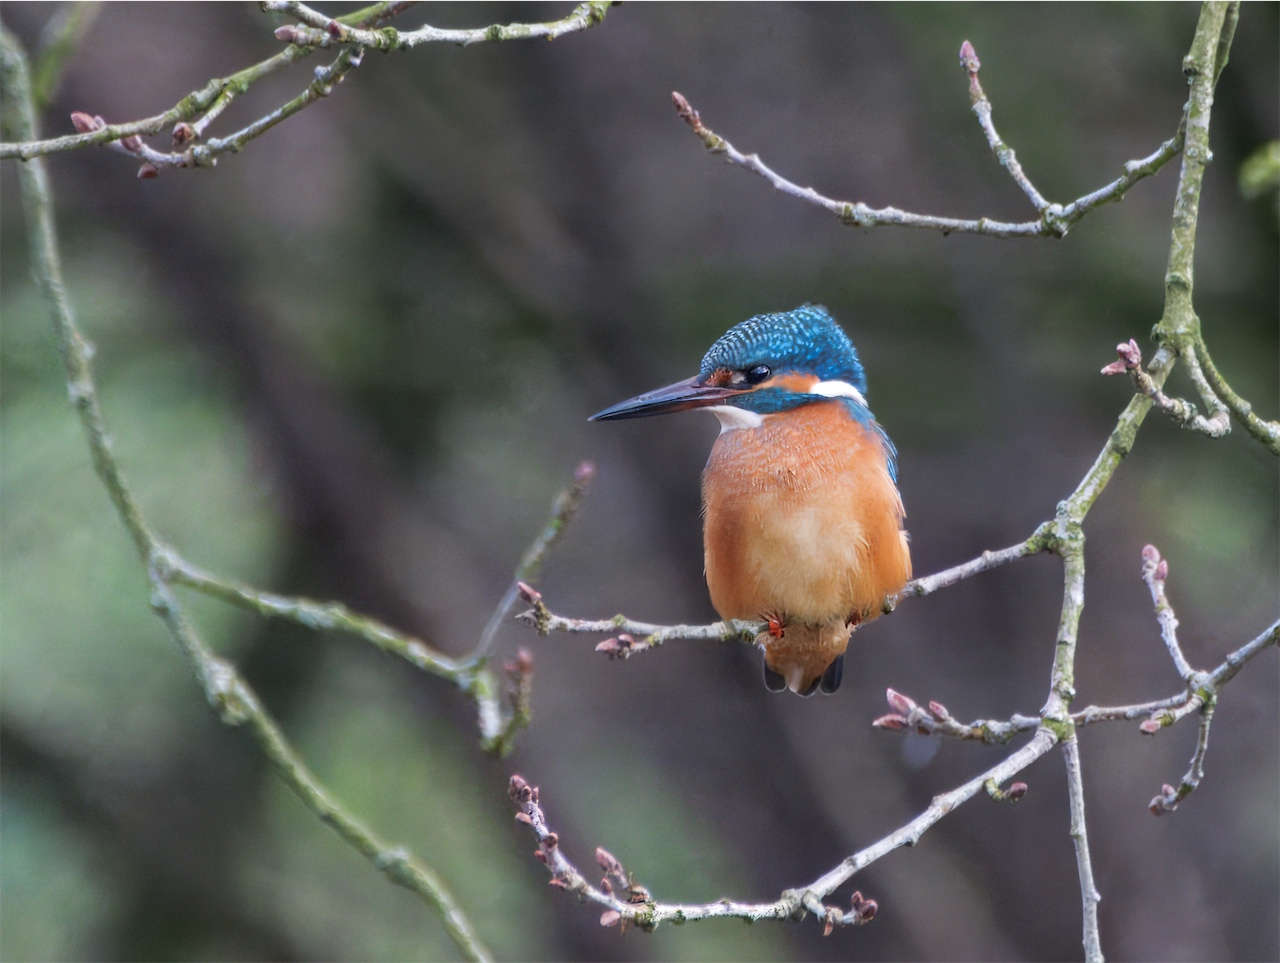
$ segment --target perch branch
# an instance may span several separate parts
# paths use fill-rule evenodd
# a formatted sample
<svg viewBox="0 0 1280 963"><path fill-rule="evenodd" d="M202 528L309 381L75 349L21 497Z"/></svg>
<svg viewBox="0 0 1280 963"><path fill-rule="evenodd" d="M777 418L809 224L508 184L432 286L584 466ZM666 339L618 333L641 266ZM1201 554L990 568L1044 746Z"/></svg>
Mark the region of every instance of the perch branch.
<svg viewBox="0 0 1280 963"><path fill-rule="evenodd" d="M609 619L593 620L566 617L552 613L543 601L541 594L526 585L522 591L523 598L533 607L516 617L545 636L553 632L608 634L615 635L595 648L615 659L625 659L673 640L753 642L766 625L759 621L731 620L702 625L661 625L637 621L620 614ZM928 595L972 576L1027 556L1048 550L1050 529L1046 523L1021 544L994 551L985 551L977 558L945 570L909 582L896 598L890 599L886 609L890 611L907 598Z"/></svg>
<svg viewBox="0 0 1280 963"><path fill-rule="evenodd" d="M162 572L173 556L148 527L112 451L89 364L90 348L77 326L65 289L50 192L43 160L36 158L18 169L33 268L39 287L49 305L72 403L85 431L96 469L146 568L151 588L151 605L190 660L207 698L227 725L247 725L278 774L303 803L394 882L413 891L436 911L461 953L470 960L491 959L469 920L433 872L402 849L389 846L341 806L298 756L248 684L228 662L212 654L196 632ZM36 128L26 55L9 32L0 28L0 64L12 114L9 121L25 141L33 138Z"/></svg>

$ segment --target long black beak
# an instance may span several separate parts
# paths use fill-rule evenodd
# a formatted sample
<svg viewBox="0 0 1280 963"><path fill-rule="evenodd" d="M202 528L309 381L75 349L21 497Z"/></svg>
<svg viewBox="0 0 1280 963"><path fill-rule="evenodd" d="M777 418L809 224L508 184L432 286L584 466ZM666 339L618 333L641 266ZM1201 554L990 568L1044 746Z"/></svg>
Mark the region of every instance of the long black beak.
<svg viewBox="0 0 1280 963"><path fill-rule="evenodd" d="M743 389L732 387L705 385L700 383L702 376L695 376L683 381L642 394L604 409L590 417L590 421L629 419L718 404L725 399L741 393Z"/></svg>

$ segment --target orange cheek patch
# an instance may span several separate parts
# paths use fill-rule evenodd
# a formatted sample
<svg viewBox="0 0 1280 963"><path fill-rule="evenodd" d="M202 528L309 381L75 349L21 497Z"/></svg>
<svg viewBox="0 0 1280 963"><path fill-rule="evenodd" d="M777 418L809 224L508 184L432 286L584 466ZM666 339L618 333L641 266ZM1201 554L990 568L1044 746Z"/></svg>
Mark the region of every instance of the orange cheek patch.
<svg viewBox="0 0 1280 963"><path fill-rule="evenodd" d="M778 375L762 383L759 387L764 388L778 388L797 393L808 393L814 384L818 384L818 379L815 375L791 372Z"/></svg>

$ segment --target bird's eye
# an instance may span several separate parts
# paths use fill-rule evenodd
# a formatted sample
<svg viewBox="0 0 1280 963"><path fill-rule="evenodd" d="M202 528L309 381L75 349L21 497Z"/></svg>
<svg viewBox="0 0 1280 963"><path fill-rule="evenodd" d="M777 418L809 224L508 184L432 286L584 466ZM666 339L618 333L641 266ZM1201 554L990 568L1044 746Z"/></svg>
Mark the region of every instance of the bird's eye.
<svg viewBox="0 0 1280 963"><path fill-rule="evenodd" d="M765 365L758 365L745 371L745 380L752 385L757 385L769 378L771 374L770 368Z"/></svg>

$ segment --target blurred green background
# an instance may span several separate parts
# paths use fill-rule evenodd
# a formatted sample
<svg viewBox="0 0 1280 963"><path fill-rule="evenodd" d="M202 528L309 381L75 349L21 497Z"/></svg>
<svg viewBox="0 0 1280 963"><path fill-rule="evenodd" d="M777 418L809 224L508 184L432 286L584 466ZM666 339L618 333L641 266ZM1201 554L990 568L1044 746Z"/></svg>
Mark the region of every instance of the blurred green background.
<svg viewBox="0 0 1280 963"><path fill-rule="evenodd" d="M670 91L683 91L713 128L797 182L839 197L951 216L1028 217L1029 205L991 156L970 111L957 48L973 41L999 129L1043 193L1062 203L1100 186L1173 133L1186 93L1180 68L1198 12L1194 5L626 5L593 30L558 40L372 55L329 97L211 169L138 181L129 159L96 149L50 160L72 301L89 336L117 453L156 529L195 563L272 590L346 601L458 654L470 650L553 496L583 457L598 463L596 488L538 584L557 612L670 622L714 619L702 578L697 476L716 429L705 416L588 426L586 415L634 393L689 375L714 337L747 315L821 301L846 325L868 368L871 406L897 443L917 573L928 573L1025 538L1088 469L1131 393L1126 380L1098 376L1120 340L1145 337L1160 313L1175 164L1052 243L851 229L709 156L670 108ZM887 685L968 718L1035 712L1046 694L1060 595L1060 564L1037 557L908 605L857 635L838 697L804 700L764 692L755 651L685 642L622 664L593 654L593 637L540 638L513 624L498 639L501 656L527 645L535 656L534 723L505 762L480 755L471 706L452 688L352 640L259 621L196 597L189 600L209 641L242 668L320 775L369 823L437 868L502 959L1063 959L1080 955L1079 897L1058 753L1025 773L1031 792L1014 808L977 800L855 882L882 910L872 926L821 937L818 926L707 924L621 934L548 886L504 795L512 771L535 783L570 856L586 869L603 844L662 900L766 899L813 878L999 758L1002 750L871 731ZM67 399L45 309L30 284L13 164L2 165L0 720L0 955L5 959L435 959L456 955L434 916L343 845L279 784L243 733L220 726L148 604L145 578L96 478ZM1150 739L1128 725L1090 728L1081 737L1104 945L1113 959L1276 959L1280 867L1276 653L1269 651L1231 684L1219 705L1204 785L1173 815L1154 820L1146 801L1185 771L1196 733L1190 722ZM1138 570L1144 542L1164 551L1188 658L1207 668L1276 618L1277 463L1239 429L1217 443L1153 417L1087 522L1089 575L1078 668L1079 705L1141 701L1177 691ZM1243 199L1236 176L1247 155L1277 136L1277 5L1248 4L1218 92L1199 237L1195 299L1218 367L1268 417L1277 411L1277 196ZM275 21L251 4L104 4L41 124L48 134L68 132L71 109L123 120L155 114L195 88L276 52ZM558 18L568 4L422 4L402 21L447 26ZM224 134L297 94L316 58L253 88L214 128ZM4 23L32 47L59 4L5 4Z"/></svg>

